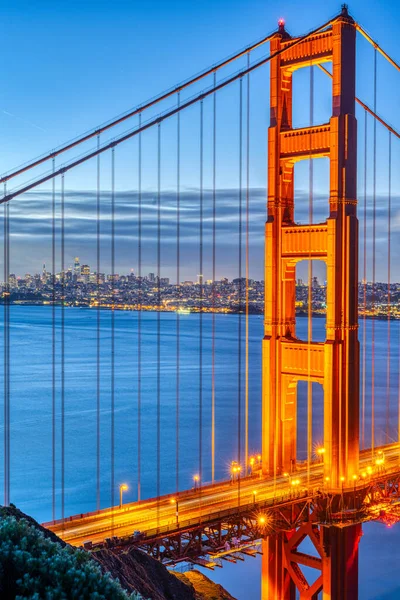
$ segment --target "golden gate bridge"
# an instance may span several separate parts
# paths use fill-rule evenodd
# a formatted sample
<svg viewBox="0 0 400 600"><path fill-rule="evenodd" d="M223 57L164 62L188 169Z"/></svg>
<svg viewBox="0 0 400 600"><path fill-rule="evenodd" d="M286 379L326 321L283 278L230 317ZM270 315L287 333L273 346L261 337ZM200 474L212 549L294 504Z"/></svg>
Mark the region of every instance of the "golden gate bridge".
<svg viewBox="0 0 400 600"><path fill-rule="evenodd" d="M376 245L377 229L377 126L388 134L387 318L390 340L391 298L392 145L400 135L377 111L377 63L379 54L398 72L400 67L349 14L345 4L340 14L304 36L291 37L281 19L277 31L150 101L1 177L4 211L4 505L12 500L11 488L10 287L10 210L20 197L51 181L51 205L48 213L52 229L53 336L52 341L52 520L44 525L68 542L92 550L105 545L118 552L135 545L168 564L186 561L212 567L243 554L257 553L255 542L262 539L263 569L263 599L295 599L297 590L301 599L356 598L358 591L358 547L363 521L380 520L390 525L399 519L400 439L391 439L389 427L395 417L400 424L400 384L387 377L387 408L385 440L375 428L377 406L382 397L376 395L374 317L371 326L371 378L367 377L366 303L367 255L367 151L372 157L372 294L377 283ZM110 507L101 508L100 411L101 364L100 357L100 300L97 304L97 386L96 511L69 516L65 513L65 301L60 304L60 354L56 353L55 323L55 286L65 292L66 185L69 173L88 163L95 165L97 237L97 275L100 271L102 202L100 157L110 156L111 277L113 309L116 265L116 158L121 144L137 143L138 292L137 375L138 501L122 504L124 485L120 485L120 506L116 501L118 486L115 477L115 311L111 310ZM180 489L179 476L179 414L183 393L180 389L180 315L177 311L176 372L176 493L162 496L161 475L162 452L161 435L162 377L160 346L161 327L162 209L162 138L166 125L174 123L174 142L170 144L176 160L176 264L178 296L183 262L181 201L182 115L191 108L198 127L199 184L198 211L199 255L199 343L198 468L191 490ZM212 315L211 482L203 481L203 372L205 367L203 353L204 271L206 256L211 256L213 298L215 302L218 196L216 187L217 97L226 89L236 89L238 154L237 252L239 296L238 364L225 376L237 378L237 452L228 480L218 481L215 475L216 434L215 411L215 311ZM267 216L265 228L265 313L262 346L262 447L260 462L251 456L249 433L249 351L250 193L249 186L250 154L251 76L267 66L270 80L267 180ZM143 209L143 173L142 147L145 133L155 131L156 147L154 161L157 184L155 196L157 332L155 405L156 409L156 497L141 498L142 373L148 357L142 353ZM327 268L326 339L321 343L314 340L312 322L312 262L323 261ZM364 141L363 248L363 342L360 350L358 336L359 225L357 215L357 132ZM373 46L373 107L356 95L356 41L357 31ZM324 222L314 222L313 185L313 159L329 159L329 216ZM308 335L304 341L296 336L296 264L307 261L309 278ZM310 70L310 122L307 127L293 128L292 107L299 100L293 92L293 74L300 69ZM309 224L296 223L294 175L296 163L310 161ZM314 124L314 73L316 68L332 81L332 112L328 123ZM307 381L307 460L298 460L298 382ZM56 518L57 479L56 468L56 360L60 360L61 435L60 519ZM313 434L313 384L323 386L323 439L316 450ZM205 233L205 168L211 171L211 248ZM93 140L97 146L59 165L58 158ZM136 125L108 140L106 133L136 117ZM220 80L217 75L227 66L238 64L244 58L246 66ZM356 102L364 113L364 131L357 131ZM252 53L270 43L269 55L252 60ZM156 115L149 111L168 100L176 103ZM308 580L302 568L311 566L319 575L312 581ZM372 150L367 147L369 118L373 117ZM391 414L390 398L393 393L399 398L396 415ZM366 444L367 412L371 415L370 448ZM301 545L308 538L316 552L303 552ZM62 278L56 282L56 260L60 261ZM211 165L205 166L206 149L211 148ZM51 165L46 173L35 174L42 165ZM208 87L192 93L203 79ZM367 405L369 382L371 406ZM56 256L59 235L60 257ZM60 210L59 229L56 211Z"/></svg>

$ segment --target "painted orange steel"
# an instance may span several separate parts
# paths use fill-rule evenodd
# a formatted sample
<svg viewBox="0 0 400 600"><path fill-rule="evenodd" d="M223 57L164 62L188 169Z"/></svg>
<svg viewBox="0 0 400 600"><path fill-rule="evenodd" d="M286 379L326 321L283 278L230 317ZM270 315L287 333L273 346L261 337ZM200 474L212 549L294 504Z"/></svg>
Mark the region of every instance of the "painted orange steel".
<svg viewBox="0 0 400 600"><path fill-rule="evenodd" d="M329 478L333 488L339 488L342 476L347 483L358 473L359 453L359 356L357 294L358 270L358 233L356 180L357 150L355 107L355 51L356 29L354 21L344 13L329 28L290 48L293 41L282 28L271 40L271 55L277 54L271 61L270 80L270 125L268 137L268 217L265 230L265 327L263 345L263 471L272 476L296 469L297 401L297 384L300 380L321 382L324 392L324 475ZM327 304L326 341L322 343L308 343L296 337L295 320L295 263L312 258L325 261L327 268ZM332 116L329 123L300 129L292 128L292 75L295 69L332 61ZM301 225L294 223L294 163L311 158L328 157L330 161L330 183L329 216L325 223ZM288 51L279 53L286 46Z"/></svg>
<svg viewBox="0 0 400 600"><path fill-rule="evenodd" d="M336 527L324 527L308 522L299 527L296 531L279 533L263 540L262 545L263 558L262 567L262 600L296 600L296 588L300 595L300 600L318 600L321 591L323 600L353 600L358 598L358 548L361 535L361 525L357 524L343 529ZM313 547L316 554L309 554L298 550L299 546L307 538ZM309 582L303 570L304 566L315 570L320 573L313 582Z"/></svg>
<svg viewBox="0 0 400 600"><path fill-rule="evenodd" d="M377 114L366 104L357 97L356 96L355 100L360 106L372 116L388 130L398 138L400 139L400 133L396 130ZM326 74L332 79L332 74L324 67L320 64L317 66Z"/></svg>

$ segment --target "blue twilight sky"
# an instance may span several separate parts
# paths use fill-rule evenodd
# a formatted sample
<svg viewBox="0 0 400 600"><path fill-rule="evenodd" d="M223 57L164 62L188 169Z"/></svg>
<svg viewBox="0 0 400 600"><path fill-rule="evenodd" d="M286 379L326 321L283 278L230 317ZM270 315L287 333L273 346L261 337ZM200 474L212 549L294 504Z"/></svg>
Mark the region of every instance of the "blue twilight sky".
<svg viewBox="0 0 400 600"><path fill-rule="evenodd" d="M306 3L292 0L284 2L222 0L130 2L122 0L37 1L3 0L0 6L2 33L0 40L0 63L3 81L0 90L0 171L4 172L121 113L189 77L276 29L277 18L284 16L288 31L295 35L311 30L339 12L341 3L312 0ZM237 276L239 156L239 83L220 94L217 101L217 186L223 199L218 217L218 253L217 275ZM266 143L268 108L268 67L251 76L250 161L252 244L251 276L262 277L262 235L266 178ZM49 184L38 191L12 203L12 269L19 274L40 269L41 263L50 261ZM181 181L187 228L181 237L187 261L181 276L193 279L198 271L198 255L199 109L194 107L182 115ZM67 265L77 253L85 263L93 264L95 244L95 205L96 165L92 163L66 176L67 202ZM137 179L137 141L116 149L117 231L117 269L137 268L136 241ZM162 126L161 187L163 191L163 275L173 277L174 253L174 192L176 185L176 120ZM350 12L392 56L400 62L397 27L400 20L400 6L394 1L371 1L367 3L356 0L349 5ZM143 187L147 195L147 249L144 253L143 270L155 270L154 230L155 192L157 185L156 132L143 135ZM388 167L388 133L377 127L377 179L378 251L381 265L386 262ZM378 112L400 130L399 104L400 73L378 58ZM373 49L359 36L357 67L357 95L372 106L373 102ZM309 72L305 69L295 74L294 85L295 102L294 126L309 124ZM102 158L103 230L102 270L109 270L109 214L110 156ZM392 140L392 224L395 252L400 224L399 140ZM328 161L315 161L314 173L315 219L326 217ZM204 101L204 188L210 190L212 182L212 99ZM330 116L330 85L325 75L315 69L315 122L325 122ZM307 223L309 176L307 161L296 166L296 219ZM364 113L359 109L359 200L363 203ZM368 213L372 212L372 143L368 143L367 174ZM205 194L206 245L209 241L211 196ZM243 60L220 75L229 75L246 64ZM213 83L209 79L192 89L194 94ZM254 61L267 53L266 45L251 56ZM206 248L205 275L209 276L210 257ZM372 142L373 128L371 119L368 123L368 141ZM119 128L117 134L138 124L134 121ZM243 81L243 104L245 112L247 83ZM386 267L381 269L376 278L386 280ZM160 108L167 109L175 102L170 100ZM244 159L242 183L247 179ZM368 248L371 233L369 224L367 228ZM84 150L94 147L92 141Z"/></svg>

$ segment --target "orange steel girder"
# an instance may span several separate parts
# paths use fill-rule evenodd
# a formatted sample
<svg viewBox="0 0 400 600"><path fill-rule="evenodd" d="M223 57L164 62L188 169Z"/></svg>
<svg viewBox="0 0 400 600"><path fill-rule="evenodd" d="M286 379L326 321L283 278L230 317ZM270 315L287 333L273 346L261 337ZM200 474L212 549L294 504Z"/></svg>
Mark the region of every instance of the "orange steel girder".
<svg viewBox="0 0 400 600"><path fill-rule="evenodd" d="M349 482L358 471L359 451L359 353L357 296L358 274L358 231L356 187L355 50L356 29L353 19L344 14L325 31L316 35L278 55L270 62L270 125L268 137L268 216L265 232L265 318L263 346L263 416L262 420L263 470L271 475L293 470L296 461L297 399L297 381L302 380L321 382L324 392L324 453L325 476L329 477L331 486L339 488L342 476ZM327 300L326 339L324 343L308 343L297 338L295 328L295 270L297 262L308 259L325 261L327 268ZM332 61L332 116L329 123L300 129L292 128L292 72L298 68L327 62ZM329 218L320 224L299 225L294 222L294 162L310 158L328 157L330 161L330 183ZM271 53L285 48L292 41L282 27L271 41Z"/></svg>
<svg viewBox="0 0 400 600"><path fill-rule="evenodd" d="M273 535L263 540L262 545L263 556L262 561L262 572L261 595L262 600L295 600L298 589L300 600L317 600L322 591L322 600L353 600L358 597L358 549L361 532L361 525L357 524L343 528L318 526L310 522L302 525L296 530ZM314 550L313 555L299 550L300 544L307 539ZM315 570L317 574L313 581L309 581L303 571L304 566Z"/></svg>

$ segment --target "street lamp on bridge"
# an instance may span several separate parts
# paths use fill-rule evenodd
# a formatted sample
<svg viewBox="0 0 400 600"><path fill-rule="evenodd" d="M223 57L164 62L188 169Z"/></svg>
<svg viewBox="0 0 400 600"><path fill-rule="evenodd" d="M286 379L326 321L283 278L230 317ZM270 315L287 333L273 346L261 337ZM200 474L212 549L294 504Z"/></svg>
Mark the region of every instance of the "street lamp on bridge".
<svg viewBox="0 0 400 600"><path fill-rule="evenodd" d="M176 504L175 505L176 525L179 526L179 507L178 498L171 498L171 500L170 500L172 504Z"/></svg>
<svg viewBox="0 0 400 600"><path fill-rule="evenodd" d="M254 467L255 463L255 459L254 456L251 456L249 461L250 467L250 473L252 476Z"/></svg>
<svg viewBox="0 0 400 600"><path fill-rule="evenodd" d="M231 466L231 480L232 484L235 480L235 476L239 480L241 469L240 465L235 461L232 461Z"/></svg>
<svg viewBox="0 0 400 600"><path fill-rule="evenodd" d="M127 484L123 483L124 484L120 484L119 489L119 497L120 501L119 503L119 507L122 508L123 500L123 492L127 491L129 489Z"/></svg>
<svg viewBox="0 0 400 600"><path fill-rule="evenodd" d="M194 488L196 492L200 479L200 476L197 474L193 476L194 484Z"/></svg>

